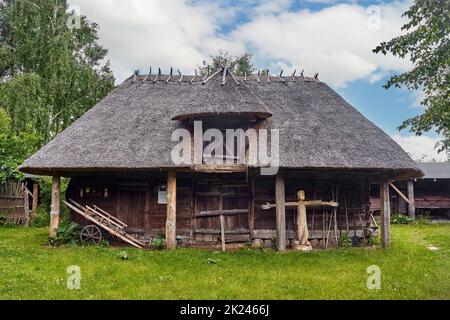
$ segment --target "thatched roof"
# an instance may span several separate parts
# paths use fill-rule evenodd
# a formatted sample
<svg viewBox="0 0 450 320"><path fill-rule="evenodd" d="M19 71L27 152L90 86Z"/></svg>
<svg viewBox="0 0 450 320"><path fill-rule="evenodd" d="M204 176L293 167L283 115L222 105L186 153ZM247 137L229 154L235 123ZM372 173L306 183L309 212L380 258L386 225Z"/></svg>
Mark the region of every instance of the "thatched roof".
<svg viewBox="0 0 450 320"><path fill-rule="evenodd" d="M388 170L402 172L410 176L420 176L421 172L407 154L384 132L368 120L327 85L314 78L306 78L302 76L268 77L237 77L228 73L223 83L223 74L220 73L209 79L191 76L148 75L131 77L47 145L26 161L20 168L23 172L45 174L58 171L62 172L96 170L146 170L175 167L170 158L171 151L175 143L171 141L171 133L177 128L183 126L183 122L173 120L213 114L218 115L234 113L259 117L263 127L280 129L280 159L282 168Z"/></svg>

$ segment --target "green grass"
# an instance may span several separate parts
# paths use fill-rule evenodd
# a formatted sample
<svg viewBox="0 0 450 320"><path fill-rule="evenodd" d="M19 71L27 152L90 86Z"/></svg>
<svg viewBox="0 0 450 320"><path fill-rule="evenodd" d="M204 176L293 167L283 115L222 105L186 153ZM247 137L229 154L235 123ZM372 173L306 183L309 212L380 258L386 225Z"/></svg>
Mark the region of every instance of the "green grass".
<svg viewBox="0 0 450 320"><path fill-rule="evenodd" d="M144 251L127 248L93 247L75 247L53 248L46 245L47 229L0 228L0 299L450 299L450 224L434 225L392 226L392 249L358 248L305 253L291 252L282 254L271 251L252 251L247 249L234 252L220 253L196 249L183 249L172 252L156 251ZM367 277L366 268L371 265L378 265L382 271L382 290L368 290L366 286ZM69 290L66 286L67 276L66 269L72 265L80 265L82 274L82 290ZM126 250L130 260L120 260L119 253ZM438 246L440 251L431 251L426 248L430 245ZM216 260L217 264L208 264L208 258Z"/></svg>

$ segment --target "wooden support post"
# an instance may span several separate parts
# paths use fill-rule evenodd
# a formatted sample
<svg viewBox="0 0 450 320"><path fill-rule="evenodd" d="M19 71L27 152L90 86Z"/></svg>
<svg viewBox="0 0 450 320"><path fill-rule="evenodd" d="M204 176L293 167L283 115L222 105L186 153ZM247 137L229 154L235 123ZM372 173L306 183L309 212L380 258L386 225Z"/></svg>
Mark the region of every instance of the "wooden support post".
<svg viewBox="0 0 450 320"><path fill-rule="evenodd" d="M176 188L177 190L176 173L172 171L168 173L167 186L167 198L168 202L167 207L166 233L166 249L171 250L176 249L177 244L176 235Z"/></svg>
<svg viewBox="0 0 450 320"><path fill-rule="evenodd" d="M414 186L414 181L412 180L407 182L408 196L409 201L408 208L408 213L410 218L415 219L415 212L416 210L415 205Z"/></svg>
<svg viewBox="0 0 450 320"><path fill-rule="evenodd" d="M276 177L275 190L276 188L276 217L277 239L277 246L279 251L286 251L286 231L285 208L285 183L283 175L280 172Z"/></svg>
<svg viewBox="0 0 450 320"><path fill-rule="evenodd" d="M221 234L222 251L225 252L226 250L225 232L225 219L224 215L220 215Z"/></svg>
<svg viewBox="0 0 450 320"><path fill-rule="evenodd" d="M32 212L32 219L34 219L37 217L37 213L39 200L39 184L38 182L34 182L33 187L33 193Z"/></svg>
<svg viewBox="0 0 450 320"><path fill-rule="evenodd" d="M383 248L388 248L390 245L390 201L389 188L389 184L388 180L384 179L380 183L380 197L381 219L381 240Z"/></svg>
<svg viewBox="0 0 450 320"><path fill-rule="evenodd" d="M248 216L248 221L250 237L251 241L253 237L254 225L254 215L255 211L254 204L255 206L254 193L254 187L255 185L254 178L252 177L249 184L249 191Z"/></svg>
<svg viewBox="0 0 450 320"><path fill-rule="evenodd" d="M60 177L58 176L53 176L52 179L52 188L51 201L50 224L50 238L55 238L57 235L57 230L59 226L60 208Z"/></svg>
<svg viewBox="0 0 450 320"><path fill-rule="evenodd" d="M24 208L24 212L25 216L24 226L28 227L29 226L30 216L29 199L30 195L25 182L23 184Z"/></svg>

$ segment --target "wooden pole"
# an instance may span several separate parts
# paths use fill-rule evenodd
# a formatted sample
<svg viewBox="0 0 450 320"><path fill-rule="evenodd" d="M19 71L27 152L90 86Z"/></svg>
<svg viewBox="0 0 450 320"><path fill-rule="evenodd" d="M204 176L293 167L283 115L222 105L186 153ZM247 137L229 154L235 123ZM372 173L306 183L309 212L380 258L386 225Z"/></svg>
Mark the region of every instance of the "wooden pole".
<svg viewBox="0 0 450 320"><path fill-rule="evenodd" d="M222 215L220 215L221 234L222 251L225 252L226 250L225 233L225 217Z"/></svg>
<svg viewBox="0 0 450 320"><path fill-rule="evenodd" d="M176 249L177 244L176 239L176 191L177 187L176 178L176 173L172 171L168 173L167 186L167 198L168 202L167 207L166 233L166 249L171 250Z"/></svg>
<svg viewBox="0 0 450 320"><path fill-rule="evenodd" d="M387 179L383 179L380 184L380 196L381 218L381 240L383 248L388 248L390 245L390 204L389 187L389 183Z"/></svg>
<svg viewBox="0 0 450 320"><path fill-rule="evenodd" d="M25 218L24 224L27 228L29 225L30 218L29 199L29 193L25 181L23 184L24 206L24 210Z"/></svg>
<svg viewBox="0 0 450 320"><path fill-rule="evenodd" d="M416 212L415 204L414 185L414 181L412 180L407 182L408 197L409 201L408 206L408 211L409 217L415 219L415 210Z"/></svg>
<svg viewBox="0 0 450 320"><path fill-rule="evenodd" d="M50 224L50 238L56 238L57 234L57 230L59 226L60 208L60 177L58 176L53 176L52 179L52 188L51 201Z"/></svg>
<svg viewBox="0 0 450 320"><path fill-rule="evenodd" d="M39 183L35 181L33 185L33 193L32 212L32 217L33 219L37 217L37 213L39 200Z"/></svg>
<svg viewBox="0 0 450 320"><path fill-rule="evenodd" d="M254 206L255 202L254 197L254 178L252 177L250 181L249 195L248 212L249 210L248 219L249 231L250 235L250 239L254 238L253 237L254 225L254 213L255 211Z"/></svg>
<svg viewBox="0 0 450 320"><path fill-rule="evenodd" d="M275 190L276 188L276 216L277 238L277 246L279 251L286 251L286 230L285 207L285 183L283 175L279 173L276 177Z"/></svg>

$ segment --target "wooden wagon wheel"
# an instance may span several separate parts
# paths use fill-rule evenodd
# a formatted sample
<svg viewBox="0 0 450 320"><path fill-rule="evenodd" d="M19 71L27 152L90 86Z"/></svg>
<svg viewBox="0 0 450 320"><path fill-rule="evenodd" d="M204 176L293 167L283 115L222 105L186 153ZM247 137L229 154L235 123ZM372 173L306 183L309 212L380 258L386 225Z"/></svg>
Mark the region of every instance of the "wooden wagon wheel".
<svg viewBox="0 0 450 320"><path fill-rule="evenodd" d="M102 233L99 227L98 227L94 225L88 225L82 229L80 235L80 239L82 243L97 245L102 241Z"/></svg>

